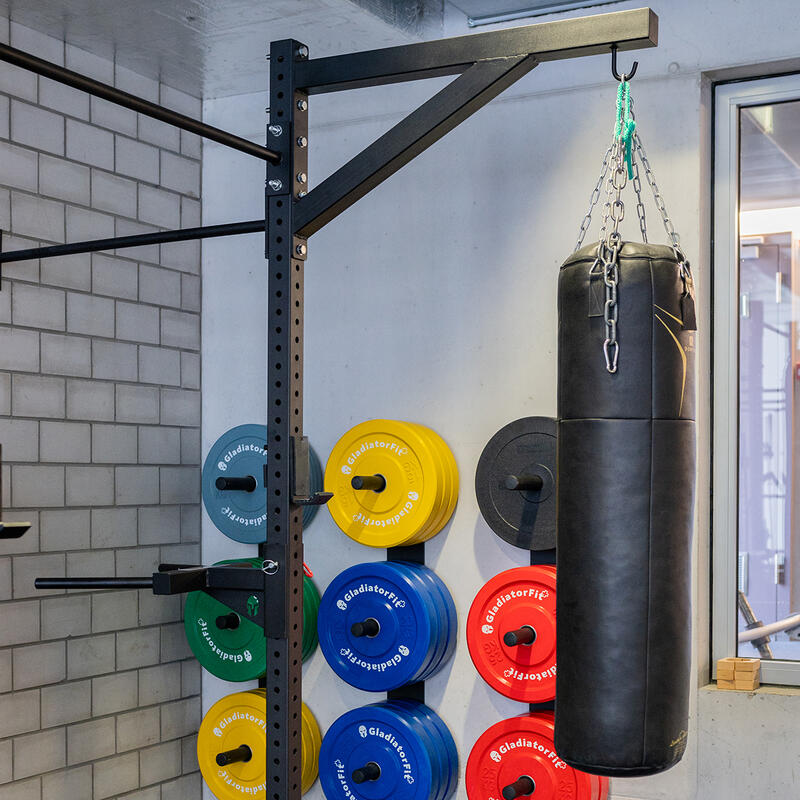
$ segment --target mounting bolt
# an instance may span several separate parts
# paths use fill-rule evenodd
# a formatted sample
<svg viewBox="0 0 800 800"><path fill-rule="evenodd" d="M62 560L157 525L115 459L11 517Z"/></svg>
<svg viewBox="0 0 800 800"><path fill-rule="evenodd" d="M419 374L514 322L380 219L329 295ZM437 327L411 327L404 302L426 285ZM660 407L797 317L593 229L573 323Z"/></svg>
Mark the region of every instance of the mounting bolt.
<svg viewBox="0 0 800 800"><path fill-rule="evenodd" d="M308 103L306 100L302 99L297 101L297 106L298 110L303 111L307 111L308 107Z"/></svg>
<svg viewBox="0 0 800 800"><path fill-rule="evenodd" d="M273 560L264 560L262 563L262 571L269 575L273 575L277 573L279 568L278 562Z"/></svg>
<svg viewBox="0 0 800 800"><path fill-rule="evenodd" d="M303 148L307 147L308 141L306 137L304 136L300 136L296 138L296 143L298 147Z"/></svg>
<svg viewBox="0 0 800 800"><path fill-rule="evenodd" d="M276 136L280 136L282 133L282 126L278 125L269 125L268 130L271 135Z"/></svg>
<svg viewBox="0 0 800 800"><path fill-rule="evenodd" d="M298 256L302 256L306 255L307 251L307 246L302 243L295 245L295 251Z"/></svg>
<svg viewBox="0 0 800 800"><path fill-rule="evenodd" d="M268 186L274 191L278 191L283 187L282 181L277 179L273 179L268 181Z"/></svg>
<svg viewBox="0 0 800 800"><path fill-rule="evenodd" d="M309 53L308 46L302 45L296 50L296 56L300 59L304 59L308 58Z"/></svg>
<svg viewBox="0 0 800 800"><path fill-rule="evenodd" d="M305 173L304 172L301 172L297 173L296 178L297 182L301 184L305 184L307 179L307 177Z"/></svg>
<svg viewBox="0 0 800 800"><path fill-rule="evenodd" d="M297 197L300 198L301 198L307 195L307 192L305 191L300 191L297 193Z"/></svg>

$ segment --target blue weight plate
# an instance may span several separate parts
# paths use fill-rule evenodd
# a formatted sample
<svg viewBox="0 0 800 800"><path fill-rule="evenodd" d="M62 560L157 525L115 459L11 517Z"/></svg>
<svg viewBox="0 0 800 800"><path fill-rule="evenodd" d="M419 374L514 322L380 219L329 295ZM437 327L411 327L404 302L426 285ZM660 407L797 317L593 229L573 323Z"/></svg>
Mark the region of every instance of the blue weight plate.
<svg viewBox="0 0 800 800"><path fill-rule="evenodd" d="M320 751L320 781L327 800L389 800L429 800L436 792L434 769L426 737L420 734L419 724L408 714L384 702L349 711L334 722L325 735ZM380 768L380 778L357 784L352 779L353 773L371 762L376 763Z"/></svg>
<svg viewBox="0 0 800 800"><path fill-rule="evenodd" d="M443 628L446 632L443 638L443 647L439 659L433 664L424 679L434 675L447 663L454 653L457 642L457 636L458 624L456 608L450 592L444 583L434 571L425 566L423 575L431 582L441 600L439 607L439 613L444 620Z"/></svg>
<svg viewBox="0 0 800 800"><path fill-rule="evenodd" d="M458 781L459 763L457 747L450 731L448 727L440 717L431 709L427 705L421 704L420 712L428 717L432 724L438 732L444 747L448 755L451 766L450 783L444 795L445 800L455 791Z"/></svg>
<svg viewBox="0 0 800 800"><path fill-rule="evenodd" d="M418 586L420 594L424 599L428 607L432 623L431 630L431 641L429 651L429 659L420 669L419 673L414 677L413 682L422 681L434 673L434 667L438 663L448 644L446 636L448 621L441 608L442 604L433 579L431 570L422 565L408 562L387 562L387 567L393 569Z"/></svg>
<svg viewBox="0 0 800 800"><path fill-rule="evenodd" d="M418 726L418 734L425 739L434 768L432 773L436 776L431 789L435 791L430 800L444 800L450 785L451 779L452 767L449 754L443 744L439 732L432 723L427 714L423 713L424 705L416 701L400 700L388 701L386 705L412 717Z"/></svg>
<svg viewBox="0 0 800 800"><path fill-rule="evenodd" d="M356 687L369 691L387 691L413 682L429 663L436 632L429 598L420 589L420 584L382 562L355 565L339 574L329 585L322 598L318 614L318 630L321 649L328 663L341 678ZM381 629L375 637L351 635L351 625L368 619L376 619Z"/></svg>
<svg viewBox="0 0 800 800"><path fill-rule="evenodd" d="M220 437L209 450L202 470L202 498L208 514L215 526L228 537L239 542L258 543L265 541L266 523L266 493L264 483L264 466L267 462L267 454L264 446L267 440L266 425L246 424L232 428ZM249 477L255 478L257 486L253 492L238 490L221 490L216 487L216 480L221 477ZM315 452L310 448L310 471L312 492L322 491L323 479L321 465ZM319 506L303 506L303 528L308 527L318 511Z"/></svg>

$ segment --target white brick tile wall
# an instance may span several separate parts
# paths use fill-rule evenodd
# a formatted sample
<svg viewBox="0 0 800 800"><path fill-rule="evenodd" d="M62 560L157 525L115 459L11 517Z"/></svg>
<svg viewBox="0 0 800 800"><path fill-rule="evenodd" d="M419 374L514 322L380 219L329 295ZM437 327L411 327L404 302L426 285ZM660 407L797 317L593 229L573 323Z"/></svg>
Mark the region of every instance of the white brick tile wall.
<svg viewBox="0 0 800 800"><path fill-rule="evenodd" d="M149 575L164 560L199 562L200 368L200 244L189 242L5 264L0 299L0 443L4 444L5 519L29 519L34 527L21 539L0 542L0 796L1 800L197 799L201 790L193 748L199 719L200 672L183 635L181 597L156 597L150 591L72 592L35 590L32 582L38 576ZM0 226L5 250L201 224L201 139L6 64L0 72ZM95 78L199 118L200 101L72 46L0 18L0 39Z"/></svg>
<svg viewBox="0 0 800 800"><path fill-rule="evenodd" d="M95 252L92 257L92 289L95 293L136 300L138 295L138 277L137 264L132 261Z"/></svg>
<svg viewBox="0 0 800 800"><path fill-rule="evenodd" d="M111 131L100 129L79 121L66 119L66 154L68 158L84 163L110 170L114 169L114 135ZM13 130L13 103L12 105L12 132Z"/></svg>
<svg viewBox="0 0 800 800"><path fill-rule="evenodd" d="M126 671L92 679L92 713L96 716L101 716L114 714L135 708L139 704L138 693L138 675L136 671Z"/></svg>
<svg viewBox="0 0 800 800"><path fill-rule="evenodd" d="M54 112L17 100L11 100L11 138L16 142L41 150L63 156L65 149L65 135L64 118Z"/></svg>
<svg viewBox="0 0 800 800"><path fill-rule="evenodd" d="M38 189L41 194L58 199L83 205L90 205L90 168L83 165L46 155L39 154L39 184Z"/></svg>

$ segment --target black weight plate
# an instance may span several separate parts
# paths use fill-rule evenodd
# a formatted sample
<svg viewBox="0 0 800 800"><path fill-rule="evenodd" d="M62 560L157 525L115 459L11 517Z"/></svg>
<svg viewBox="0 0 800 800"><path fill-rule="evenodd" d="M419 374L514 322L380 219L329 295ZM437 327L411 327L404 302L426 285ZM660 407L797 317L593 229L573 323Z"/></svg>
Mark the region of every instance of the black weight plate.
<svg viewBox="0 0 800 800"><path fill-rule="evenodd" d="M543 417L526 417L514 421L503 427L490 439L479 459L475 481L477 499L482 516L493 531L504 540L520 548L537 551L556 548L555 506L556 440L557 427L555 419ZM505 488L508 476L538 476L543 482L540 490L520 490Z"/></svg>

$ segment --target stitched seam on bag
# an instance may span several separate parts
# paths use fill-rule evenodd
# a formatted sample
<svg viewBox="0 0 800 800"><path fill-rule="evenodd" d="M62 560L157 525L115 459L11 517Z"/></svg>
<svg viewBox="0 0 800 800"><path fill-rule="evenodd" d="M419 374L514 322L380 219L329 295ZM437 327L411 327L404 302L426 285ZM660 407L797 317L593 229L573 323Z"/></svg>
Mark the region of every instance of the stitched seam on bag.
<svg viewBox="0 0 800 800"><path fill-rule="evenodd" d="M649 671L651 632L652 573L653 491L653 469L654 425L653 419L654 407L654 373L656 366L653 349L654 343L654 329L655 321L651 320L650 348L651 358L651 385L650 389L651 407L650 434L650 455L649 459L650 475L649 507L648 520L648 575L646 641L645 672L645 688L642 738L642 764L646 764L648 716L649 686ZM652 259L650 259L651 302L655 296L653 266Z"/></svg>

